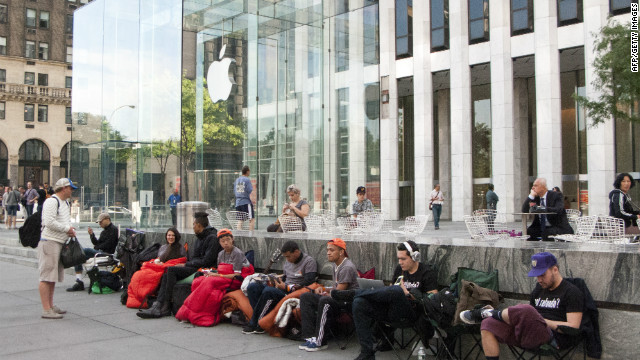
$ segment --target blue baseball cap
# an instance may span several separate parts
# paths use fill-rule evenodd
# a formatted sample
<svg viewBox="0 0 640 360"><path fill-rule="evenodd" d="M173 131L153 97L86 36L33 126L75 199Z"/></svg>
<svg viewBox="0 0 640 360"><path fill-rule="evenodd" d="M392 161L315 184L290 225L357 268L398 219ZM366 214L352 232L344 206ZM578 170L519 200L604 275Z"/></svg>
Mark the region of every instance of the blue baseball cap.
<svg viewBox="0 0 640 360"><path fill-rule="evenodd" d="M528 274L529 277L535 277L543 275L547 269L554 265L557 265L557 261L556 257L552 254L548 252L543 252L535 254L531 257L531 269Z"/></svg>

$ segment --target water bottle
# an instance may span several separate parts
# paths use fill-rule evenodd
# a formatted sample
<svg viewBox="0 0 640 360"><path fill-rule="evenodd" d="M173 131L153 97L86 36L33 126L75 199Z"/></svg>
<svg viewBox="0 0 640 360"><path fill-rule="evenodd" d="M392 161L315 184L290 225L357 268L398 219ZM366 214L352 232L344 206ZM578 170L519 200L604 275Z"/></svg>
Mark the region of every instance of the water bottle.
<svg viewBox="0 0 640 360"><path fill-rule="evenodd" d="M421 346L418 351L417 356L418 354L418 360L425 360L426 358L426 352L423 346Z"/></svg>

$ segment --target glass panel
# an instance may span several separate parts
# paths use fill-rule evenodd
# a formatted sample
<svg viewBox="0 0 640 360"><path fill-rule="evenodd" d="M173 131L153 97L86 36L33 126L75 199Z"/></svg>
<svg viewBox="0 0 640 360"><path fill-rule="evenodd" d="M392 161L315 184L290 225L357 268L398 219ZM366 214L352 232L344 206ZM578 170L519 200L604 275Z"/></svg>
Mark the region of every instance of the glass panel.
<svg viewBox="0 0 640 360"><path fill-rule="evenodd" d="M50 15L48 11L40 11L40 16L39 27L42 28L49 28L49 15Z"/></svg>
<svg viewBox="0 0 640 360"><path fill-rule="evenodd" d="M378 20L379 16L378 11L378 5L376 4L364 8L363 24L364 50L364 63L367 65L377 65L379 62L379 24Z"/></svg>
<svg viewBox="0 0 640 360"><path fill-rule="evenodd" d="M492 174L492 132L491 101L490 64L472 66L470 75L472 83L471 90L473 120L472 127L472 170L474 181L474 186L479 186L483 190L474 191L473 208L476 209L482 208L483 204L483 198L480 194L486 190L486 186L490 181Z"/></svg>
<svg viewBox="0 0 640 360"><path fill-rule="evenodd" d="M35 58L36 56L35 42L31 41L26 41L25 44L25 57L30 58Z"/></svg>
<svg viewBox="0 0 640 360"><path fill-rule="evenodd" d="M28 27L35 27L36 25L36 10L27 8L26 11L26 16L25 25Z"/></svg>
<svg viewBox="0 0 640 360"><path fill-rule="evenodd" d="M412 56L412 35L413 30L412 17L412 0L396 0L396 58L400 58Z"/></svg>
<svg viewBox="0 0 640 360"><path fill-rule="evenodd" d="M48 45L49 44L40 42L39 44L39 48L38 57L40 60L48 60L48 58L49 50Z"/></svg>
<svg viewBox="0 0 640 360"><path fill-rule="evenodd" d="M38 105L38 122L48 122L48 106L46 105Z"/></svg>
<svg viewBox="0 0 640 360"><path fill-rule="evenodd" d="M30 121L30 122L34 121L34 105L32 104L25 104L24 109L24 121Z"/></svg>
<svg viewBox="0 0 640 360"><path fill-rule="evenodd" d="M582 21L582 0L558 0L558 23L560 26Z"/></svg>

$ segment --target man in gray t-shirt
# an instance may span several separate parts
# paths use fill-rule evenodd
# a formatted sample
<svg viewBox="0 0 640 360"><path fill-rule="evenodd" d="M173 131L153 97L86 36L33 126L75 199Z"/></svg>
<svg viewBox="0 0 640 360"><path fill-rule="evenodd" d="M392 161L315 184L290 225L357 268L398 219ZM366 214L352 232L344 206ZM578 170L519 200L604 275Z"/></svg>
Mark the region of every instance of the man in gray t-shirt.
<svg viewBox="0 0 640 360"><path fill-rule="evenodd" d="M281 249L281 253L285 257L286 261L283 267L284 273L284 279L277 279L276 284L272 287L259 282L252 282L247 288L247 296L253 309L253 315L248 325L243 328L242 332L246 334L257 334L265 332L258 324L259 320L271 311L274 306L287 294L309 285L316 281L317 269L317 264L315 260L306 254L301 252L297 243L293 241L287 241Z"/></svg>
<svg viewBox="0 0 640 360"><path fill-rule="evenodd" d="M326 331L332 324L338 316L339 311L347 307L347 303L334 300L329 294L332 289L321 287L316 289L313 293L306 293L301 295L300 300L300 304L302 324L302 336L307 340L298 348L308 351L316 351L326 349ZM358 285L357 281L358 275L356 267L347 256L346 247L346 243L340 238L331 239L327 244L327 260L333 263L333 289L344 290L357 289Z"/></svg>

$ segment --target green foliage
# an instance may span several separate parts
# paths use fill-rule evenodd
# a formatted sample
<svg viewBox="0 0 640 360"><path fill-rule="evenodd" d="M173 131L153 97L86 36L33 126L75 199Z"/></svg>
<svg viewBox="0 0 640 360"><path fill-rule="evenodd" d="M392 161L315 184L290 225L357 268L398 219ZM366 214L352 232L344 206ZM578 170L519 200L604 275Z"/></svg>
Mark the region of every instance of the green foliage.
<svg viewBox="0 0 640 360"><path fill-rule="evenodd" d="M133 151L123 135L118 130L114 130L110 123L105 118L101 124L101 132L103 135L105 148L104 149L107 158L118 163L126 163L133 155Z"/></svg>
<svg viewBox="0 0 640 360"><path fill-rule="evenodd" d="M474 178L484 178L491 177L491 140L491 130L487 124L483 123L476 123L472 130L472 140L473 166L472 172Z"/></svg>
<svg viewBox="0 0 640 360"><path fill-rule="evenodd" d="M604 122L612 118L640 123L640 118L637 113L632 113L629 109L633 107L640 97L640 74L631 72L630 64L631 38L630 24L621 25L613 21L601 29L600 34L593 34L595 38L594 43L597 56L593 63L595 71L595 78L591 83L600 94L597 98L590 98L574 95L574 97L579 104L585 107L594 126Z"/></svg>

